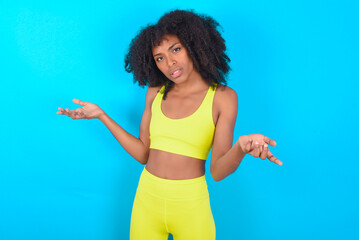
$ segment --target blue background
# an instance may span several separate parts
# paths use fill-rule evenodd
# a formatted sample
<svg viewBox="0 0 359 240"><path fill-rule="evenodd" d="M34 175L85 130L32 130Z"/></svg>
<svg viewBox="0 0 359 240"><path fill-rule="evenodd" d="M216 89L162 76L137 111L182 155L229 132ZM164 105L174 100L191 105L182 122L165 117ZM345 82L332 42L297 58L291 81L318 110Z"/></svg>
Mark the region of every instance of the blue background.
<svg viewBox="0 0 359 240"><path fill-rule="evenodd" d="M227 84L238 92L239 106L234 142L241 135L260 132L276 140L278 145L270 150L285 163L281 166L248 155L235 172L222 181L216 183L209 173L209 160L206 164L206 174L218 239L268 240L303 239L359 239L358 178L358 99L354 96L359 89L358 12L358 1L278 1L213 1L126 1L65 1L0 1L0 98L1 102L0 189L0 240L32 239L43 240L99 240L128 239L132 205L139 177L143 167L123 149L99 120L76 120L56 114L58 107L78 108L72 98L96 103L131 134L138 136L146 90L134 84L132 76L124 71L124 56L131 40L142 26L155 22L163 13L175 8L192 9L211 16L221 23L232 68Z"/></svg>

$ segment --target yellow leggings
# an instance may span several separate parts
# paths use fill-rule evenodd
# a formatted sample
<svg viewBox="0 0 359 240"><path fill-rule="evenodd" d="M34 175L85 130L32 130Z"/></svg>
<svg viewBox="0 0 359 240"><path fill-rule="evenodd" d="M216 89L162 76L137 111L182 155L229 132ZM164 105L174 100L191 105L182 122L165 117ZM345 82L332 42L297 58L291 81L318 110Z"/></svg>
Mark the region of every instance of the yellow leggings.
<svg viewBox="0 0 359 240"><path fill-rule="evenodd" d="M140 178L132 209L130 233L130 240L167 240L170 232L173 236L174 240L215 240L216 231L214 219L212 214L206 180L204 175L198 178L179 180L173 180L160 178L150 173L144 168Z"/></svg>

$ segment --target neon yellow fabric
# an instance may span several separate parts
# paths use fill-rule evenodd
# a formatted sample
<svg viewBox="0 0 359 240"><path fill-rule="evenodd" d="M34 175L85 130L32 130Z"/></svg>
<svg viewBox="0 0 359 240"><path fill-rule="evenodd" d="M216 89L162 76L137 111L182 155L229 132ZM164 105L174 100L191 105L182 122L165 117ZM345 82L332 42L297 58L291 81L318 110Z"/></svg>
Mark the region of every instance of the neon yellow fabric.
<svg viewBox="0 0 359 240"><path fill-rule="evenodd" d="M161 105L165 86L163 86L156 96L151 106L152 115L150 125L150 148L169 152L186 156L206 160L213 143L213 139L215 130L215 126L213 122L212 110L213 100L217 84L213 87L209 87L205 97L200 106L193 114L187 117L179 119L174 119L166 117L162 112Z"/></svg>
<svg viewBox="0 0 359 240"><path fill-rule="evenodd" d="M130 240L167 240L170 232L175 240L215 240L216 236L216 230L213 215L211 210L208 190L205 175L197 178L181 180L173 180L160 178L150 173L144 168L140 178L132 210L130 229Z"/></svg>

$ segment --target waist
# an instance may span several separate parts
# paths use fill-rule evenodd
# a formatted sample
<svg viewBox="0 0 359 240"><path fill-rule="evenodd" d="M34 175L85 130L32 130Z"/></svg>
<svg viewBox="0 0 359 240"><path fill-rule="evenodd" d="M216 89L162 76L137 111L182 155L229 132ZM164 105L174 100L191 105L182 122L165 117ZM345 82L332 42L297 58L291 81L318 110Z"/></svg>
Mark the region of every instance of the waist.
<svg viewBox="0 0 359 240"><path fill-rule="evenodd" d="M196 178L179 180L165 179L156 176L151 173L144 166L139 182L137 191L140 195L141 192L153 195L157 197L168 199L179 200L188 200L201 198L205 198L209 196L205 175Z"/></svg>
<svg viewBox="0 0 359 240"><path fill-rule="evenodd" d="M155 149L150 149L149 155L146 167L147 170L153 174L161 178L177 180L188 179L199 177L205 174L205 161L203 160L181 155L171 153Z"/></svg>

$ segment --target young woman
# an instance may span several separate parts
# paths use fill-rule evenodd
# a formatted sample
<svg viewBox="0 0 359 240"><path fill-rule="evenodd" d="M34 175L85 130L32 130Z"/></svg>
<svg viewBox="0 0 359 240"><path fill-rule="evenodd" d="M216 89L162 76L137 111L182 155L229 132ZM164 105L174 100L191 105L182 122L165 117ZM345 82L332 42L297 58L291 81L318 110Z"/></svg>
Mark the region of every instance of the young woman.
<svg viewBox="0 0 359 240"><path fill-rule="evenodd" d="M277 164L283 165L268 149L268 145L275 146L276 142L261 134L241 135L232 147L233 135L237 112L237 93L226 85L225 75L229 70L229 59L225 53L226 47L223 39L217 29L218 23L210 17L196 14L192 11L177 10L166 14L154 25L146 26L132 41L125 62L125 67L128 72L133 72L134 78L141 86L148 85L144 111L141 122L139 139L128 133L109 117L100 107L95 104L74 99L75 103L84 106L74 110L59 108L58 114L63 114L76 119L87 119L98 118L105 124L119 142L130 155L145 166L140 178L132 210L130 236L132 240L144 239L159 240L168 238L168 233L172 234L175 240L208 240L215 239L216 232L209 199L209 195L205 178L205 162L212 147L212 153L210 167L210 173L215 181L220 181L235 171L243 158L247 154L269 160Z"/></svg>

